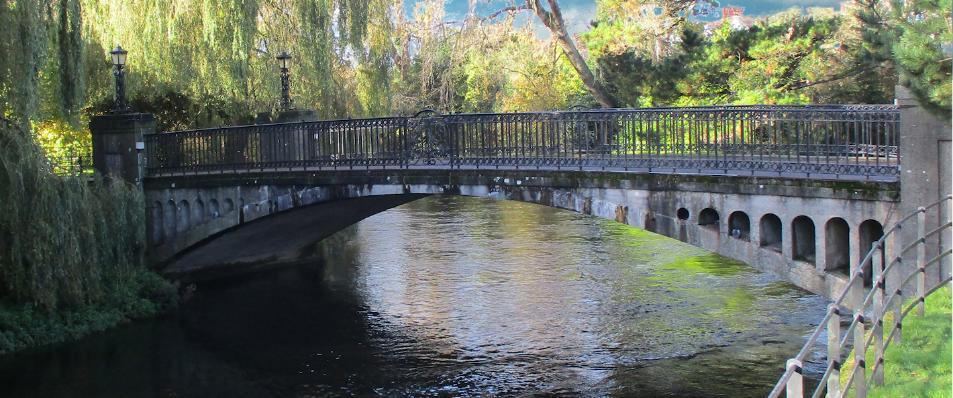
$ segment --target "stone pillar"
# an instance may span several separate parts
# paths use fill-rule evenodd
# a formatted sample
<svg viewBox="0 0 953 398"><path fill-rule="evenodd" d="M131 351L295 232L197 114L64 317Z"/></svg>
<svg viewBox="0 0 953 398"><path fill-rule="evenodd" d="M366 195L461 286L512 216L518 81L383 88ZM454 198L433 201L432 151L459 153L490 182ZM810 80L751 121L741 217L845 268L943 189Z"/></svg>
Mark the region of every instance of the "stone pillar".
<svg viewBox="0 0 953 398"><path fill-rule="evenodd" d="M293 110L279 111L274 121L276 123L304 122L317 121L318 119L317 113L313 110L307 109L291 109Z"/></svg>
<svg viewBox="0 0 953 398"><path fill-rule="evenodd" d="M826 223L822 220L817 220L811 219L814 223L814 234L815 240L814 244L815 248L815 268L818 272L823 273L828 272L829 266L827 262L827 229Z"/></svg>
<svg viewBox="0 0 953 398"><path fill-rule="evenodd" d="M144 136L155 133L156 129L155 119L152 114L138 113L124 113L122 114L111 114L93 117L89 124L92 137L93 149L93 164L96 171L104 176L122 179L131 183L138 184L144 175Z"/></svg>
<svg viewBox="0 0 953 398"><path fill-rule="evenodd" d="M897 86L895 102L900 108L901 192L900 213L905 216L920 207L932 203L951 193L951 122L937 116L922 108L907 88ZM927 213L926 232L931 231L939 225L939 220L949 221L951 212L947 205L939 209L933 209ZM936 284L944 276L950 274L950 258L948 255L939 268L929 266L926 281L928 287ZM938 254L942 248L947 248L950 244L949 232L941 238L935 238L927 241L927 260ZM916 231L915 223L904 228L904 242L914 242ZM911 250L904 262L909 267L913 266L917 254Z"/></svg>

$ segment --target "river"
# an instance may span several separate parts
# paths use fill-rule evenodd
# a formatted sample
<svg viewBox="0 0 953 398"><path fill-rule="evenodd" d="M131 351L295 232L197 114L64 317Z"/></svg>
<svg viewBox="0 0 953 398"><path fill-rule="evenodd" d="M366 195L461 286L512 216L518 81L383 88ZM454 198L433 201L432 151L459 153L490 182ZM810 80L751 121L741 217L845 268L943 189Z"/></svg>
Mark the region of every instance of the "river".
<svg viewBox="0 0 953 398"><path fill-rule="evenodd" d="M785 359L795 354L825 310L825 300L749 266L664 237L606 220L531 204L485 199L440 196L426 198L377 214L326 239L314 250L322 255L311 262L197 284L193 296L174 312L155 319L129 323L76 341L0 357L0 397L96 397L447 396L598 396L763 397L783 370Z"/></svg>

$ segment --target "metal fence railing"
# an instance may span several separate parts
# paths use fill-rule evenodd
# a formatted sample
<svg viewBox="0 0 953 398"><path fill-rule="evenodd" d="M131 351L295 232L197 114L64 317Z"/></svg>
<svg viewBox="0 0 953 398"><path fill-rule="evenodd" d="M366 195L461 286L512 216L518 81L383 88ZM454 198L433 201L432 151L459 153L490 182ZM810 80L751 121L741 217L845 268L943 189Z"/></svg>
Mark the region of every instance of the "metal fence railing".
<svg viewBox="0 0 953 398"><path fill-rule="evenodd" d="M786 363L785 371L768 397L775 398L784 394L789 398L800 398L804 396L803 366L808 357L818 346L827 345L827 363L812 397L841 398L852 392L854 397L863 398L872 384L884 384L884 353L891 343L900 343L903 321L914 308L923 316L926 296L951 281L949 266L951 223L948 218L953 197L948 196L904 217L875 242L847 283L837 300L829 306L828 311L797 355ZM934 285L927 285L926 272L939 269L939 281ZM927 230L927 213L937 214L939 219L935 228ZM842 330L841 319L842 310L853 316L848 326ZM902 230L916 230L911 242L903 241L912 237L903 235ZM844 367L846 360L853 357L853 365L849 370ZM873 362L868 362L868 350L872 350ZM841 376L842 371L849 371L844 382ZM865 279L871 279L870 287L865 287Z"/></svg>
<svg viewBox="0 0 953 398"><path fill-rule="evenodd" d="M52 173L61 176L68 176L91 175L93 172L93 165L92 150L91 146L85 146L65 151L55 154L47 154L46 158Z"/></svg>
<svg viewBox="0 0 953 398"><path fill-rule="evenodd" d="M899 109L891 105L835 105L827 106L739 106L562 111L554 112L440 115L426 110L413 117L357 119L242 126L155 134L146 138L147 175L154 176L210 172L245 171L283 168L322 169L357 168L564 168L720 175L731 174L809 178L897 180L899 173Z"/></svg>

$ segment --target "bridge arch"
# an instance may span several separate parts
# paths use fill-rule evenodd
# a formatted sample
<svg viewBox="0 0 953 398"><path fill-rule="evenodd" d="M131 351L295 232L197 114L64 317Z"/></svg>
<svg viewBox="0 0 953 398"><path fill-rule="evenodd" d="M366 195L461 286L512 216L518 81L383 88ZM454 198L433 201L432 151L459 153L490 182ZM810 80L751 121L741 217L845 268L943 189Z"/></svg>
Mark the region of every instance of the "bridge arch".
<svg viewBox="0 0 953 398"><path fill-rule="evenodd" d="M164 177L147 181L146 194L150 202L171 203L172 220L161 227L171 231L160 245L149 249L150 263L168 270L181 260L196 258L197 254L223 237L245 234L245 243L219 250L224 253L255 249L246 243L284 245L278 238L284 235L314 238L311 227L329 231L336 225L341 228L377 212L427 195L444 194L515 200L554 207L614 220L676 239L736 259L781 276L802 287L829 296L843 288L838 279L825 274L825 257L825 242L825 229L815 231L814 220L824 220L818 227L825 228L828 220L836 216L849 221L890 217L890 201L875 198L854 202L857 192L877 192L873 190L843 192L844 183L830 184L837 191L815 182L796 186L783 181L753 179L746 177L681 177L603 172L579 171L416 170L391 170L347 170L335 172L275 171L247 176L212 173L206 176ZM246 228L268 223L288 212L290 219L306 219L304 210L314 205L313 211L324 215L297 229L279 228L253 237ZM180 226L181 213L187 205L194 211L200 198L204 202L206 218L202 224L191 218ZM286 252L295 255L308 250L306 244ZM726 216L726 227L721 229L721 212ZM851 245L857 245L856 234L852 231ZM267 255L269 247L261 246L258 251ZM219 217L214 217L215 202L219 207ZM170 211L164 211L163 219L169 219ZM211 253L205 259L217 261ZM262 261L269 256L251 257ZM726 239L734 231L736 238Z"/></svg>
<svg viewBox="0 0 953 398"><path fill-rule="evenodd" d="M792 237L792 259L803 261L814 264L816 260L816 249L815 226L813 221L809 216L801 215L794 218L791 223Z"/></svg>
<svg viewBox="0 0 953 398"><path fill-rule="evenodd" d="M165 237L172 237L176 235L178 231L176 227L177 218L177 207L176 203L173 198L166 202L166 210L163 216L162 223Z"/></svg>
<svg viewBox="0 0 953 398"><path fill-rule="evenodd" d="M690 217L690 211L684 207L680 207L676 212L676 215L679 220L688 220Z"/></svg>
<svg viewBox="0 0 953 398"><path fill-rule="evenodd" d="M884 230L883 226L879 221L871 219L867 219L860 224L858 228L858 234L860 251L864 253L870 250L874 242L880 239L884 234ZM870 285L872 281L871 262L867 262L863 264L864 279L866 287ZM881 260L880 264L886 264L881 257Z"/></svg>
<svg viewBox="0 0 953 398"><path fill-rule="evenodd" d="M217 199L212 198L209 202L209 212L208 217L213 220L218 218L221 216L220 211L220 207Z"/></svg>
<svg viewBox="0 0 953 398"><path fill-rule="evenodd" d="M778 216L772 213L767 213L761 217L759 225L759 246L779 253L782 252L782 242L783 238L782 227L782 221Z"/></svg>
<svg viewBox="0 0 953 398"><path fill-rule="evenodd" d="M732 237L746 241L750 241L750 236L751 228L749 216L741 210L732 212L729 216L729 228L728 233Z"/></svg>
<svg viewBox="0 0 953 398"><path fill-rule="evenodd" d="M197 198L194 203L191 225L198 225L204 223L206 220L205 205L201 198Z"/></svg>
<svg viewBox="0 0 953 398"><path fill-rule="evenodd" d="M845 219L838 217L833 217L827 221L825 228L825 271L837 271L845 275L849 275L850 269L850 227Z"/></svg>
<svg viewBox="0 0 953 398"><path fill-rule="evenodd" d="M698 225L708 229L718 231L719 227L720 217L718 211L712 208L708 207L703 209L699 214L698 219Z"/></svg>
<svg viewBox="0 0 953 398"><path fill-rule="evenodd" d="M190 222L191 213L190 212L190 206L188 201L183 199L179 202L177 212L178 217L175 224L177 233L182 232L188 231L191 225Z"/></svg>

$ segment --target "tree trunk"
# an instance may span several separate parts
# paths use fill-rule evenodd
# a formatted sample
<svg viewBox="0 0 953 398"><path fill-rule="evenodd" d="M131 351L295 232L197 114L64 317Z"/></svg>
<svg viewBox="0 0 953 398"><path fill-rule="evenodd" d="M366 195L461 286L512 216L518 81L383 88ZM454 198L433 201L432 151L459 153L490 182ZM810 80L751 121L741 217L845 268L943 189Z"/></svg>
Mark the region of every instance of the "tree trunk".
<svg viewBox="0 0 953 398"><path fill-rule="evenodd" d="M541 0L526 0L527 7L533 10L553 35L588 90L599 103L605 108L615 107L613 100L601 83L597 81L585 60L566 31L560 9L556 0L547 0L551 11L546 10L542 7Z"/></svg>

